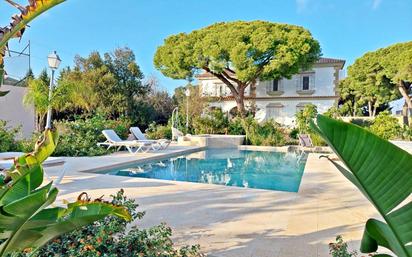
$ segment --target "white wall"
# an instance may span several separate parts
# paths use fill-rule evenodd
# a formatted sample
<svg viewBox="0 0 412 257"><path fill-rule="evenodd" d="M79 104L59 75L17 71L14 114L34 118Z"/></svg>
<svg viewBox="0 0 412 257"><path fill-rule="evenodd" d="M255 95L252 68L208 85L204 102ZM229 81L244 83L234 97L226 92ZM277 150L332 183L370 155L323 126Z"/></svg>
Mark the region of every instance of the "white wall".
<svg viewBox="0 0 412 257"><path fill-rule="evenodd" d="M311 96L335 96L335 88L334 83L335 77L334 75L336 70L332 67L321 67L317 68L313 68L314 74L314 88L315 92ZM284 93L280 96L298 96L297 91L297 86L300 82L300 74L295 75L290 79L283 79L280 81L281 89ZM269 96L267 93L267 88L268 84L271 85L272 81L262 81L257 83L256 94L258 96Z"/></svg>
<svg viewBox="0 0 412 257"><path fill-rule="evenodd" d="M22 132L22 137L29 137L35 129L35 112L33 106L28 107L23 104L23 98L26 93L27 88L3 85L0 88L1 91L11 91L5 96L0 98L0 120L6 120L9 126L15 127L17 126L21 126Z"/></svg>
<svg viewBox="0 0 412 257"><path fill-rule="evenodd" d="M271 88L273 81L261 81L256 83L256 106L258 111L256 117L257 120L261 121L273 118L278 122L290 126L294 126L295 115L299 107L308 104L313 104L317 106L319 113L324 113L335 104L335 75L336 71L334 67L314 67L308 72L295 75L290 79L281 79L279 91L283 91L283 94L268 94L268 87ZM202 93L206 96L231 96L230 90L218 79L208 79L198 80L202 87ZM236 103L233 99L209 103L210 106L219 107L222 111L227 112L236 107ZM301 86L301 80L302 74L311 76L310 88L311 94L304 94L300 95L297 91ZM278 117L269 117L266 111L269 104L277 106L282 106ZM245 106L250 105L250 101L246 100ZM249 87L246 94L248 96Z"/></svg>
<svg viewBox="0 0 412 257"><path fill-rule="evenodd" d="M317 106L318 113L323 113L327 111L331 107L334 105L335 101L334 99L319 99L315 100L256 100L257 113L256 118L258 121L262 121L274 118L278 122L285 125L290 126L294 126L295 122L295 115L297 111L297 105L306 104L312 103ZM280 117L268 117L266 114L266 109L267 105L272 104L278 104L276 103L283 105L283 108L281 110ZM209 106L217 107L221 108L223 112L229 112L233 108L237 106L235 101L230 101L212 102ZM250 101L245 101L245 105L250 104Z"/></svg>

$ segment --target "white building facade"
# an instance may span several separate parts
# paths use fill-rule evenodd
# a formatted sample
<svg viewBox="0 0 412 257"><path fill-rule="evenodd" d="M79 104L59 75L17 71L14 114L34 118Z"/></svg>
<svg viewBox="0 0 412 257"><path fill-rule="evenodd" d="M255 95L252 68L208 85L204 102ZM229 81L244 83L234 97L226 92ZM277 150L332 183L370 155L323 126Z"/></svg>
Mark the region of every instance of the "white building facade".
<svg viewBox="0 0 412 257"><path fill-rule="evenodd" d="M36 119L34 105L23 105L23 99L27 91L27 87L20 87L7 85L3 85L0 87L1 91L10 91L6 96L0 97L0 120L7 121L7 125L11 127L21 127L22 137L25 138L30 138L35 130L35 121Z"/></svg>
<svg viewBox="0 0 412 257"><path fill-rule="evenodd" d="M257 111L256 114L256 119L260 121L271 119L288 126L294 126L295 118L295 114L304 108L305 105L310 104L316 105L319 113L325 112L337 102L339 98L338 93L338 83L344 76L343 68L345 63L344 60L328 58L320 58L312 67L311 69L295 75L290 79L285 79L265 81L258 81L254 88L248 87L245 92L245 106L255 106ZM231 95L230 89L221 81L212 75L207 73L203 73L197 77L202 95L212 99L209 106L220 108L225 112L229 112L236 108L236 102Z"/></svg>

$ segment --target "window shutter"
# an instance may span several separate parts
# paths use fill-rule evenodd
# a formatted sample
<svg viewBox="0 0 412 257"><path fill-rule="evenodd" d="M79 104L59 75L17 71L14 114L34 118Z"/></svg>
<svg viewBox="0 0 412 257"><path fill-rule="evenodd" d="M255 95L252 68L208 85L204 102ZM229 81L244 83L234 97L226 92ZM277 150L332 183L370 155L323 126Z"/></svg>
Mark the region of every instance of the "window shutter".
<svg viewBox="0 0 412 257"><path fill-rule="evenodd" d="M315 77L316 76L312 75L310 77L309 83L309 87L311 90L315 89Z"/></svg>
<svg viewBox="0 0 412 257"><path fill-rule="evenodd" d="M295 79L296 90L300 90L302 89L301 82L301 76L295 76L294 81Z"/></svg>

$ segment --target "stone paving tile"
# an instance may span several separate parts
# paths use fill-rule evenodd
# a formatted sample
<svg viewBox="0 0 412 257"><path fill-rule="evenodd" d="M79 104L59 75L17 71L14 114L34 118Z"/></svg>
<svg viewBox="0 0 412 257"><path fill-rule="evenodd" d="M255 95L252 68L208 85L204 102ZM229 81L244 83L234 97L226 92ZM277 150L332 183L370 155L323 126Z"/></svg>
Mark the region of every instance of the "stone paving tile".
<svg viewBox="0 0 412 257"><path fill-rule="evenodd" d="M145 227L165 222L173 228L175 241L180 245L187 244L200 244L202 250L211 256L262 257L271 256L280 257L328 256L328 243L334 241L335 235L343 234L354 249L358 248L364 225L367 218L378 215L370 203L325 159L319 159L319 155L311 154L308 159L299 192L292 193L183 182L114 176L81 172L81 170L100 169L106 165L112 166L154 156L150 154L138 156L122 153L113 155L101 157L68 158L70 170L60 186L59 199L75 199L80 192L87 191L94 197L99 197L103 194L108 196L123 187L128 196L137 200L140 210L147 210L147 216L136 224ZM190 149L171 147L167 154ZM58 173L57 168L46 170L52 175Z"/></svg>

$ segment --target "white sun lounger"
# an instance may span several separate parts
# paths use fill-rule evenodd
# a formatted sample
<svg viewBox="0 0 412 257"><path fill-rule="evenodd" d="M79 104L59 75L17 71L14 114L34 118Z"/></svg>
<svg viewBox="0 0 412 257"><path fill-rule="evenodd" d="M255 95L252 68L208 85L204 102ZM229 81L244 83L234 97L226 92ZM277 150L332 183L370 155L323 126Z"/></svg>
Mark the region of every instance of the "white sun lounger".
<svg viewBox="0 0 412 257"><path fill-rule="evenodd" d="M103 130L102 132L104 136L108 139L104 142L96 144L99 146L107 146L107 150L113 147L117 148L117 150L119 150L124 147L125 148L131 153L146 152L150 150L152 146L153 143L149 142L143 142L136 140L123 140L118 136L114 130Z"/></svg>
<svg viewBox="0 0 412 257"><path fill-rule="evenodd" d="M64 177L65 174L67 169L67 163L63 158L57 157L49 157L42 164L44 168L59 166L63 166L61 171L59 175L56 180L53 180L54 185L59 185ZM13 166L15 158L19 157L25 153L19 152L3 152L5 153L0 153L0 169L9 169ZM44 173L51 182L51 177L45 172Z"/></svg>
<svg viewBox="0 0 412 257"><path fill-rule="evenodd" d="M170 145L171 141L166 139L153 140L147 139L145 135L142 132L139 127L132 127L131 126L130 131L135 138L140 142L148 142L153 144L152 147L153 150L163 150L167 148Z"/></svg>

